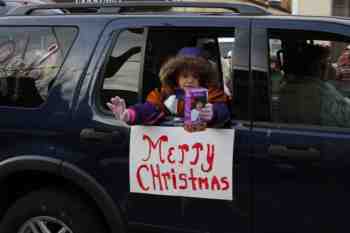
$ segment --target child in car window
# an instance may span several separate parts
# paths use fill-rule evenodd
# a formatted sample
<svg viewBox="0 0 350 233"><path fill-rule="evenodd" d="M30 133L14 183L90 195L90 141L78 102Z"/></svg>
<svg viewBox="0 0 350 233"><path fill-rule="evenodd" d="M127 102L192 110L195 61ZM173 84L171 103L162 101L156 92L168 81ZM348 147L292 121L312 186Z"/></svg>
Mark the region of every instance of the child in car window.
<svg viewBox="0 0 350 233"><path fill-rule="evenodd" d="M192 88L203 87L208 89L208 103L202 107L198 114L201 120L205 121L208 126L217 126L222 125L230 119L230 114L227 105L228 98L221 89L218 84L217 72L206 58L201 57L201 49L189 47L180 51L177 56L169 59L161 68L159 74L162 88L151 91L148 95L145 103L133 105L127 108L124 99L117 96L112 98L107 105L113 113L117 119L121 120L131 125L138 124L153 125L161 122L167 116L172 114L178 117L183 117L184 111L184 104L183 99L178 99L174 97L176 93L183 91L187 88ZM172 104L167 103L172 102ZM175 105L175 107L170 107Z"/></svg>

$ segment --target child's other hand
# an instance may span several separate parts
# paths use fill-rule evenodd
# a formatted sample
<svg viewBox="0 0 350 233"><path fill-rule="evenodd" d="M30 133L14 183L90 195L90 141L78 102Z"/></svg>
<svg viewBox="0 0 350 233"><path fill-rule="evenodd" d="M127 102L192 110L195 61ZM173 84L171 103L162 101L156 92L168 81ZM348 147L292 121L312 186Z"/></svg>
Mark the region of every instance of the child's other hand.
<svg viewBox="0 0 350 233"><path fill-rule="evenodd" d="M121 120L125 122L129 122L130 118L130 116L129 112L126 108L125 100L117 96L110 98L110 102L107 103L107 105L114 115L117 120Z"/></svg>
<svg viewBox="0 0 350 233"><path fill-rule="evenodd" d="M208 103L200 110L199 115L200 119L206 122L210 122L213 118L214 113L213 112L213 105L210 103Z"/></svg>

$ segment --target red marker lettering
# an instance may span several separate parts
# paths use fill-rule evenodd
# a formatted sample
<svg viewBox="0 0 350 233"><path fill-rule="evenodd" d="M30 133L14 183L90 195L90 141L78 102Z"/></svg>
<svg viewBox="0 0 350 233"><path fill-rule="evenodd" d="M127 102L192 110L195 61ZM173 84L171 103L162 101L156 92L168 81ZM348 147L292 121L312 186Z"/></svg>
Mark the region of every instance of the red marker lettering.
<svg viewBox="0 0 350 233"><path fill-rule="evenodd" d="M150 189L149 186L145 186L143 183L142 179L141 170L144 169L145 169L148 173L149 169L147 165L142 165L138 167L137 170L136 174L137 182L140 187L143 191L148 191Z"/></svg>
<svg viewBox="0 0 350 233"><path fill-rule="evenodd" d="M160 168L158 164L154 166L156 166L156 167L155 169L153 165L151 165L151 172L153 180L153 186L154 190L157 190L157 184L159 184L159 187L160 191L163 191L163 186L160 172Z"/></svg>
<svg viewBox="0 0 350 233"><path fill-rule="evenodd" d="M201 166L202 171L205 172L210 172L213 168L214 159L215 155L215 146L212 144L207 144L207 158L208 168L204 168L203 163Z"/></svg>
<svg viewBox="0 0 350 233"><path fill-rule="evenodd" d="M164 183L166 191L167 190L169 189L168 186L168 179L170 179L170 173L169 172L165 172L160 175L162 176Z"/></svg>
<svg viewBox="0 0 350 233"><path fill-rule="evenodd" d="M198 177L199 189L201 190L205 189L203 190L208 190L209 188L208 178L206 177Z"/></svg>
<svg viewBox="0 0 350 233"><path fill-rule="evenodd" d="M174 190L177 190L177 180L176 176L175 169L172 168L171 171L172 182L173 184Z"/></svg>
<svg viewBox="0 0 350 233"><path fill-rule="evenodd" d="M220 189L220 184L219 179L215 176L212 177L211 185L211 189L214 190L220 190L221 188Z"/></svg>
<svg viewBox="0 0 350 233"><path fill-rule="evenodd" d="M185 153L189 151L189 146L186 144L180 144L182 145L178 145L179 150L180 148L181 154L181 161L180 159L179 163L182 164L184 163Z"/></svg>
<svg viewBox="0 0 350 233"><path fill-rule="evenodd" d="M150 159L152 151L152 149L156 150L158 146L159 152L159 159L162 164L165 162L162 155L162 142L168 142L168 137L165 135L161 135L156 142L155 144L148 135L144 134L143 136L143 140L146 140L148 143L149 152L147 157L141 160L146 161L148 161Z"/></svg>
<svg viewBox="0 0 350 233"><path fill-rule="evenodd" d="M191 168L190 171L190 176L187 178L191 181L192 185L192 190L195 190L193 191L197 190L197 188L196 183L198 178L194 176L193 172L193 168Z"/></svg>
<svg viewBox="0 0 350 233"><path fill-rule="evenodd" d="M223 192L224 191L228 189L230 187L228 179L228 177L221 177L221 182L223 186L222 187Z"/></svg>
<svg viewBox="0 0 350 233"><path fill-rule="evenodd" d="M192 147L192 149L195 149L196 153L195 151L195 156L193 161L190 161L191 166L192 165L196 165L198 162L200 154L200 151L203 151L203 145L200 143L195 143Z"/></svg>
<svg viewBox="0 0 350 233"><path fill-rule="evenodd" d="M179 178L182 182L183 181L184 184L180 185L179 184L179 189L183 190L187 189L188 184L187 183L187 175L183 173L181 173L179 174Z"/></svg>
<svg viewBox="0 0 350 233"><path fill-rule="evenodd" d="M175 162L176 161L171 159L171 158L174 154L175 147L174 149L174 147L170 147L168 151L168 155L167 158L170 164L174 164Z"/></svg>

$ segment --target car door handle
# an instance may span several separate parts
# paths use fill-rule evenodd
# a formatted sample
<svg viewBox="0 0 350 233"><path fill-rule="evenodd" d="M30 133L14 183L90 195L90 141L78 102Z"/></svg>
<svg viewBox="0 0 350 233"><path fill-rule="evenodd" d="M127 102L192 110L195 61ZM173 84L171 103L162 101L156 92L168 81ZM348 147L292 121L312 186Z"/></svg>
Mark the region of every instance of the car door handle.
<svg viewBox="0 0 350 233"><path fill-rule="evenodd" d="M320 158L320 151L317 149L311 146L304 146L302 147L298 146L278 145L270 145L268 149L268 152L271 157L288 158L286 159L297 160L319 160Z"/></svg>
<svg viewBox="0 0 350 233"><path fill-rule="evenodd" d="M110 132L99 131L95 129L91 128L85 128L81 130L80 135L80 139L83 140L87 141L104 142L114 142L121 139L121 137L120 133L116 131Z"/></svg>

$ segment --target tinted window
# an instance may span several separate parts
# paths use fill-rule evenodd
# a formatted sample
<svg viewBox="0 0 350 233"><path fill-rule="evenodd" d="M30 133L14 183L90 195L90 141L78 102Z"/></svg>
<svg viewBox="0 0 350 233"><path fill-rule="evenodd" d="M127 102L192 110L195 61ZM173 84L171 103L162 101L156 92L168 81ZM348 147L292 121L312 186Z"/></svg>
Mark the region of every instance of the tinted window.
<svg viewBox="0 0 350 233"><path fill-rule="evenodd" d="M349 39L332 34L326 33L311 33L303 31L275 30L270 32L270 77L272 85L271 92L272 90L272 115L273 121L278 122L295 124L318 125L323 126L350 127L350 50L348 46Z"/></svg>
<svg viewBox="0 0 350 233"><path fill-rule="evenodd" d="M2 27L0 31L0 93L1 97L0 104L4 106L37 107L46 101L51 87L67 53L73 42L77 30L73 28L59 28L39 27L35 28L29 27L20 27L6 28Z"/></svg>
<svg viewBox="0 0 350 233"><path fill-rule="evenodd" d="M232 96L233 88L233 84L231 68L232 62L232 57L234 53L233 48L234 50L234 42L235 38L233 37L221 37L219 38L218 38L220 53L221 61L220 59L221 64L221 68L223 76L224 85L225 93L230 96Z"/></svg>

